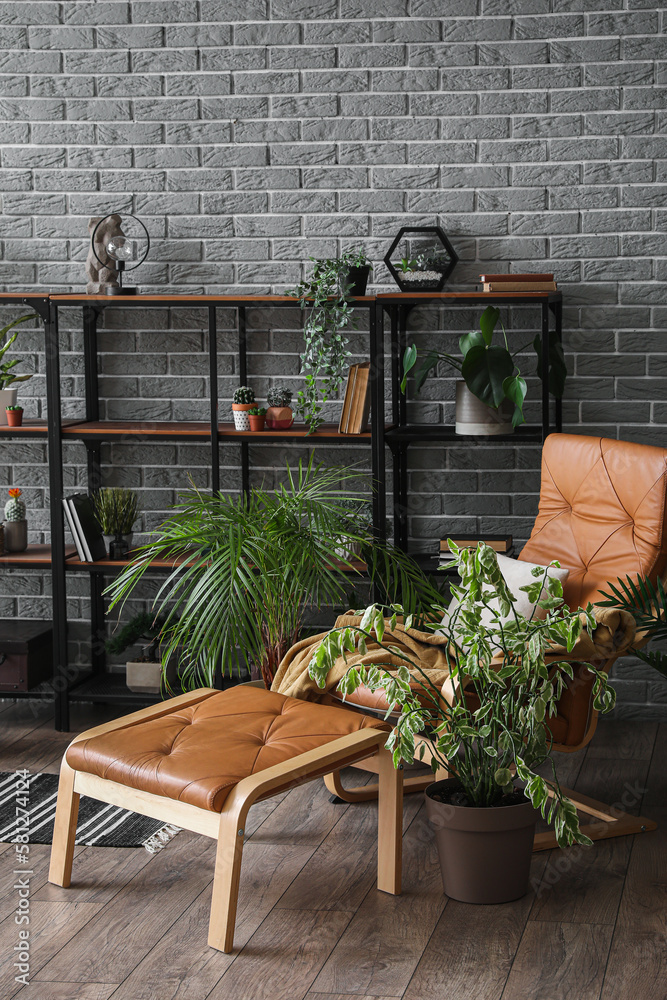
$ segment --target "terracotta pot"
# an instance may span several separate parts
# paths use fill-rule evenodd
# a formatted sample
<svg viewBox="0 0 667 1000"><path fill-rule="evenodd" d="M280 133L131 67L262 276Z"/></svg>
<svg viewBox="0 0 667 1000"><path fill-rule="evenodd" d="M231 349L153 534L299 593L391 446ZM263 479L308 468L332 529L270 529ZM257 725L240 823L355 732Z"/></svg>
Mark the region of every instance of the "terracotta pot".
<svg viewBox="0 0 667 1000"><path fill-rule="evenodd" d="M233 403L232 406L235 428L237 430L246 431L250 430L250 424L247 411L253 408L257 405L254 401L253 403L241 404Z"/></svg>
<svg viewBox="0 0 667 1000"><path fill-rule="evenodd" d="M512 418L514 411L514 403L505 399L498 409L486 405L471 392L464 381L456 381L456 434L472 436L492 436L513 433Z"/></svg>
<svg viewBox="0 0 667 1000"><path fill-rule="evenodd" d="M294 421L293 410L289 407L268 407L266 415L266 428L270 430L284 430L290 428Z"/></svg>
<svg viewBox="0 0 667 1000"><path fill-rule="evenodd" d="M7 424L10 426L21 426L23 417L23 409L13 410L5 409Z"/></svg>
<svg viewBox="0 0 667 1000"><path fill-rule="evenodd" d="M263 431L265 423L266 417L265 415L249 415L250 431L256 432Z"/></svg>
<svg viewBox="0 0 667 1000"><path fill-rule="evenodd" d="M468 807L456 806L437 801L430 796L433 791L458 787L458 779L449 779L429 785L425 792L428 823L435 830L444 890L447 896L460 901L479 904L495 904L518 899L527 893L535 827L539 812L529 803L495 807Z"/></svg>
<svg viewBox="0 0 667 1000"><path fill-rule="evenodd" d="M17 388L11 388L7 389L0 389L0 425L7 425L7 419L6 408L9 406L16 405L17 395Z"/></svg>

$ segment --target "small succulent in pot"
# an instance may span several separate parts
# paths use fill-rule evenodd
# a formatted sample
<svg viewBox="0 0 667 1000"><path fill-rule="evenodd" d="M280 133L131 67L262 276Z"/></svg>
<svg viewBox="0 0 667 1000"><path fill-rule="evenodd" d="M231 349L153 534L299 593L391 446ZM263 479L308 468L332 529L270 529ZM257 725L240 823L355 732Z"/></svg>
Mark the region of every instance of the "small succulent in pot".
<svg viewBox="0 0 667 1000"><path fill-rule="evenodd" d="M5 408L8 426L21 426L24 412L23 407L16 405L10 405Z"/></svg>
<svg viewBox="0 0 667 1000"><path fill-rule="evenodd" d="M247 411L251 430L254 431L263 431L267 412L265 408L257 406L253 406L250 410Z"/></svg>
<svg viewBox="0 0 667 1000"><path fill-rule="evenodd" d="M248 417L248 412L255 404L255 394L253 389L248 386L240 386L234 391L232 404L232 408L234 419L235 429L241 431L250 429L250 425Z"/></svg>
<svg viewBox="0 0 667 1000"><path fill-rule="evenodd" d="M282 430L287 429L292 426L294 418L292 410L290 406L293 394L291 388L284 386L279 386L268 389L267 396L268 407L266 415L266 427L271 430Z"/></svg>

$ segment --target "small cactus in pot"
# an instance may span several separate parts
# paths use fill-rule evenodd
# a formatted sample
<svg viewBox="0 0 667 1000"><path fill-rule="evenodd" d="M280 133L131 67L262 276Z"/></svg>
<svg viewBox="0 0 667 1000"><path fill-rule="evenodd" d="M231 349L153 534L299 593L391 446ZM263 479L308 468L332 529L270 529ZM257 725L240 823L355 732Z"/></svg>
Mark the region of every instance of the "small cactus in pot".
<svg viewBox="0 0 667 1000"><path fill-rule="evenodd" d="M241 386L235 390L233 396L232 407L234 419L235 429L242 431L250 431L250 424L248 416L248 411L255 406L255 394L253 389L248 386Z"/></svg>
<svg viewBox="0 0 667 1000"><path fill-rule="evenodd" d="M290 405L292 398L292 390L288 387L280 386L269 389L267 393L267 397L268 407L266 415L266 428L272 430L282 430L287 429L292 426L294 417Z"/></svg>
<svg viewBox="0 0 667 1000"><path fill-rule="evenodd" d="M255 432L264 430L266 411L263 407L253 406L248 412L248 416L251 430Z"/></svg>
<svg viewBox="0 0 667 1000"><path fill-rule="evenodd" d="M6 521L20 521L26 519L26 510L25 503L18 498L22 495L22 491L18 488L13 488L8 490L10 498L6 503L4 509Z"/></svg>
<svg viewBox="0 0 667 1000"><path fill-rule="evenodd" d="M10 498L4 508L5 516L4 535L5 548L7 552L23 552L27 547L27 524L25 503L19 499L22 491L16 487L8 490Z"/></svg>

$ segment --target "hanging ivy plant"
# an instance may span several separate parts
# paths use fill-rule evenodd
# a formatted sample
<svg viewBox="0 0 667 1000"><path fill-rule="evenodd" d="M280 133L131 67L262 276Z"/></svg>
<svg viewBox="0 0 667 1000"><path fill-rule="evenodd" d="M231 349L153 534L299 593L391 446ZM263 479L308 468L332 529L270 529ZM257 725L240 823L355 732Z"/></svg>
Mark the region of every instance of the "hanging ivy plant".
<svg viewBox="0 0 667 1000"><path fill-rule="evenodd" d="M309 434L314 433L323 424L322 410L327 401L337 396L345 376L349 357L348 341L343 332L348 327L354 328L351 269L372 266L361 248L347 250L339 257L327 259L310 258L313 264L312 275L287 293L299 299L302 310L307 313L304 328L304 349L300 356L301 372L305 378L304 387L298 392L296 410L308 427Z"/></svg>

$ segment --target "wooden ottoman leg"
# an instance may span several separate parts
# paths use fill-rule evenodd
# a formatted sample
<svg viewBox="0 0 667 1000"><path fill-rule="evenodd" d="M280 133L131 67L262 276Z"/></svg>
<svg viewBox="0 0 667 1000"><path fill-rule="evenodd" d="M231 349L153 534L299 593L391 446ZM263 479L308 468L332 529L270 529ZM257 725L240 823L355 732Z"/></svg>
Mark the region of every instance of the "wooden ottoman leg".
<svg viewBox="0 0 667 1000"><path fill-rule="evenodd" d="M218 837L209 927L208 944L215 949L228 953L233 950L233 945L244 838L244 823L248 808L244 802L235 808L233 802L221 813Z"/></svg>
<svg viewBox="0 0 667 1000"><path fill-rule="evenodd" d="M69 887L70 883L80 796L73 790L76 773L63 758L61 766L49 872L49 882L64 887Z"/></svg>
<svg viewBox="0 0 667 1000"><path fill-rule="evenodd" d="M403 788L403 768L398 769L394 768L391 753L382 747L377 757L379 781L378 810L378 872L377 885L378 889L393 894L401 894L402 865Z"/></svg>

